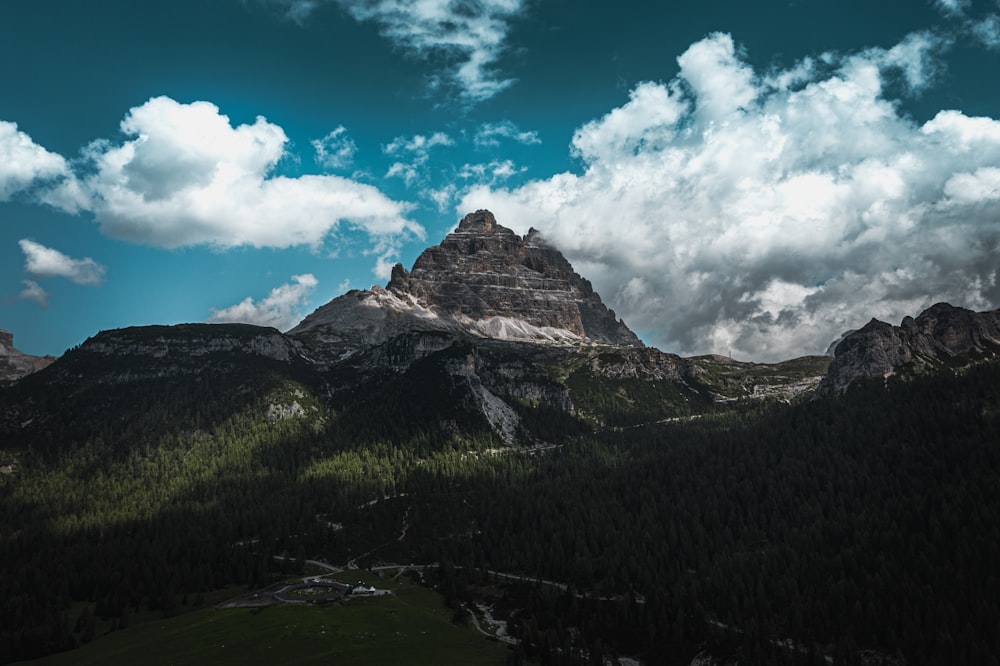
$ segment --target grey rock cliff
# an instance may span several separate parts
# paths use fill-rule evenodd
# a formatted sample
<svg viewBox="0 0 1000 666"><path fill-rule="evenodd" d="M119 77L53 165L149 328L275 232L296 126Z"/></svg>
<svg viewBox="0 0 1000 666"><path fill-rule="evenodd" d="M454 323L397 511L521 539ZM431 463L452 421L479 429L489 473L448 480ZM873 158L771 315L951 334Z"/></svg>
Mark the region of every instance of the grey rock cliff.
<svg viewBox="0 0 1000 666"><path fill-rule="evenodd" d="M288 333L333 361L385 342L406 331L445 332L463 337L552 342L598 342L636 347L643 347L636 335L605 306L589 282L577 274L561 252L547 244L535 229L523 237L498 224L492 213L481 209L464 217L457 228L438 245L427 249L419 256L410 271L397 264L386 287L348 293L319 308Z"/></svg>
<svg viewBox="0 0 1000 666"><path fill-rule="evenodd" d="M13 334L0 328L0 382L14 382L27 375L38 371L46 367L57 359L52 356L35 356L23 353L15 348L13 344Z"/></svg>
<svg viewBox="0 0 1000 666"><path fill-rule="evenodd" d="M916 317L905 317L899 327L873 319L861 329L846 336L836 347L834 360L816 392L817 396L841 393L856 379L866 377L914 376L936 371L943 368L967 365L976 361L1000 357L1000 309L978 313L939 302Z"/></svg>

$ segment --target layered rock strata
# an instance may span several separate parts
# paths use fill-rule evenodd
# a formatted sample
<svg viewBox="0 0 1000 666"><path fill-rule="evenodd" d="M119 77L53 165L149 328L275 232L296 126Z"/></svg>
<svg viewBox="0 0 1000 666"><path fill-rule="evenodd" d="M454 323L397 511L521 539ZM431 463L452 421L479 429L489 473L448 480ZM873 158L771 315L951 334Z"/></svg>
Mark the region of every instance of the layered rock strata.
<svg viewBox="0 0 1000 666"><path fill-rule="evenodd" d="M546 243L535 229L523 237L498 224L492 213L482 210L467 215L440 245L428 248L420 255L409 272L397 263L387 287L352 291L319 308L288 333L338 359L385 342L406 331L444 332L467 337L554 342L599 342L636 347L644 346L635 334L606 307L589 282L576 273L562 254Z"/></svg>

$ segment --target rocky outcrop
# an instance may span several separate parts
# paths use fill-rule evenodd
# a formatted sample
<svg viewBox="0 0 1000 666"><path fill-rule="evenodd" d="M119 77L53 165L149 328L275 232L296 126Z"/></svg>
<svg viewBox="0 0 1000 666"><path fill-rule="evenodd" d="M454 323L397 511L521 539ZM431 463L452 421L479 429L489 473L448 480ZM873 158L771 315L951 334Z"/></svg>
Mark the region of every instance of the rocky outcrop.
<svg viewBox="0 0 1000 666"><path fill-rule="evenodd" d="M635 334L606 307L589 282L577 274L562 254L546 243L535 229L523 237L497 223L492 213L482 210L467 215L440 245L428 248L420 255L409 272L397 263L386 287L348 293L319 308L288 333L331 361L342 359L362 349L383 343L406 331L440 331L464 337L551 342L573 342L590 341L637 347L643 346Z"/></svg>
<svg viewBox="0 0 1000 666"><path fill-rule="evenodd" d="M888 378L893 376L906 377L924 374L950 367L960 367L977 361L1000 357L1000 309L978 313L939 302L914 318L907 316L898 327L873 319L864 327L846 336L836 347L834 360L816 392L819 397L844 392L854 380L866 377Z"/></svg>
<svg viewBox="0 0 1000 666"><path fill-rule="evenodd" d="M296 346L276 329L243 324L181 324L173 326L142 326L104 331L84 342L79 349L87 353L119 357L124 356L142 356L151 358L180 357L199 357L216 353L236 353L282 361L288 361L299 355Z"/></svg>
<svg viewBox="0 0 1000 666"><path fill-rule="evenodd" d="M299 344L274 329L244 324L182 324L171 326L144 326L102 331L66 353L49 372L52 382L77 382L83 379L90 383L118 383L187 375L217 370L223 365L245 364L254 360L270 361L294 365L309 363L301 356Z"/></svg>
<svg viewBox="0 0 1000 666"><path fill-rule="evenodd" d="M0 328L0 383L7 383L16 381L25 376L45 368L57 359L53 356L35 356L23 353L15 348L13 344L13 334Z"/></svg>

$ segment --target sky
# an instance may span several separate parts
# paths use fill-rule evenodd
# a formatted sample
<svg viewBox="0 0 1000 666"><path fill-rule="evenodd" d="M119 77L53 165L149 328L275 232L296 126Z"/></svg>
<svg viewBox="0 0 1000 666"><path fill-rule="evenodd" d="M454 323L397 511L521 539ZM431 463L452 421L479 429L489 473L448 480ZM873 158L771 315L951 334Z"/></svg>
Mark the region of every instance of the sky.
<svg viewBox="0 0 1000 666"><path fill-rule="evenodd" d="M772 361L825 352L833 340L875 318L895 323L941 300L979 311L1000 307L1000 0L790 0L670 2L571 0L105 0L13 0L0 10L0 327L14 332L16 347L30 354L58 354L102 330L134 325L242 321L288 330L311 311L348 290L386 284L394 262L409 267L424 248L439 243L465 213L486 207L518 234L537 227L646 343L682 355L720 353L744 360Z"/></svg>

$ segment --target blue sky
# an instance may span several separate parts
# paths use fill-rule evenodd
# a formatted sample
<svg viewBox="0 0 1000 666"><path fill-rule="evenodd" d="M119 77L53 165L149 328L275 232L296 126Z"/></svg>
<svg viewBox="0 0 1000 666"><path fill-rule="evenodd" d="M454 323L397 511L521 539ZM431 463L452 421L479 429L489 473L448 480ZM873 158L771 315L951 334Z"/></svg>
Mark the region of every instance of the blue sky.
<svg viewBox="0 0 1000 666"><path fill-rule="evenodd" d="M38 0L5 3L0 24L0 257L0 327L11 330L23 352L58 354L103 329L142 324L240 320L286 328L344 290L385 283L393 262L410 266L423 247L439 242L464 213L484 206L519 234L538 227L646 342L675 353L730 353L751 360L773 360L822 351L844 330L861 326L872 316L894 322L940 300L979 310L1000 307L1000 85L1000 7L995 0L790 1L673 3L546 0L182 0L154 2Z"/></svg>

